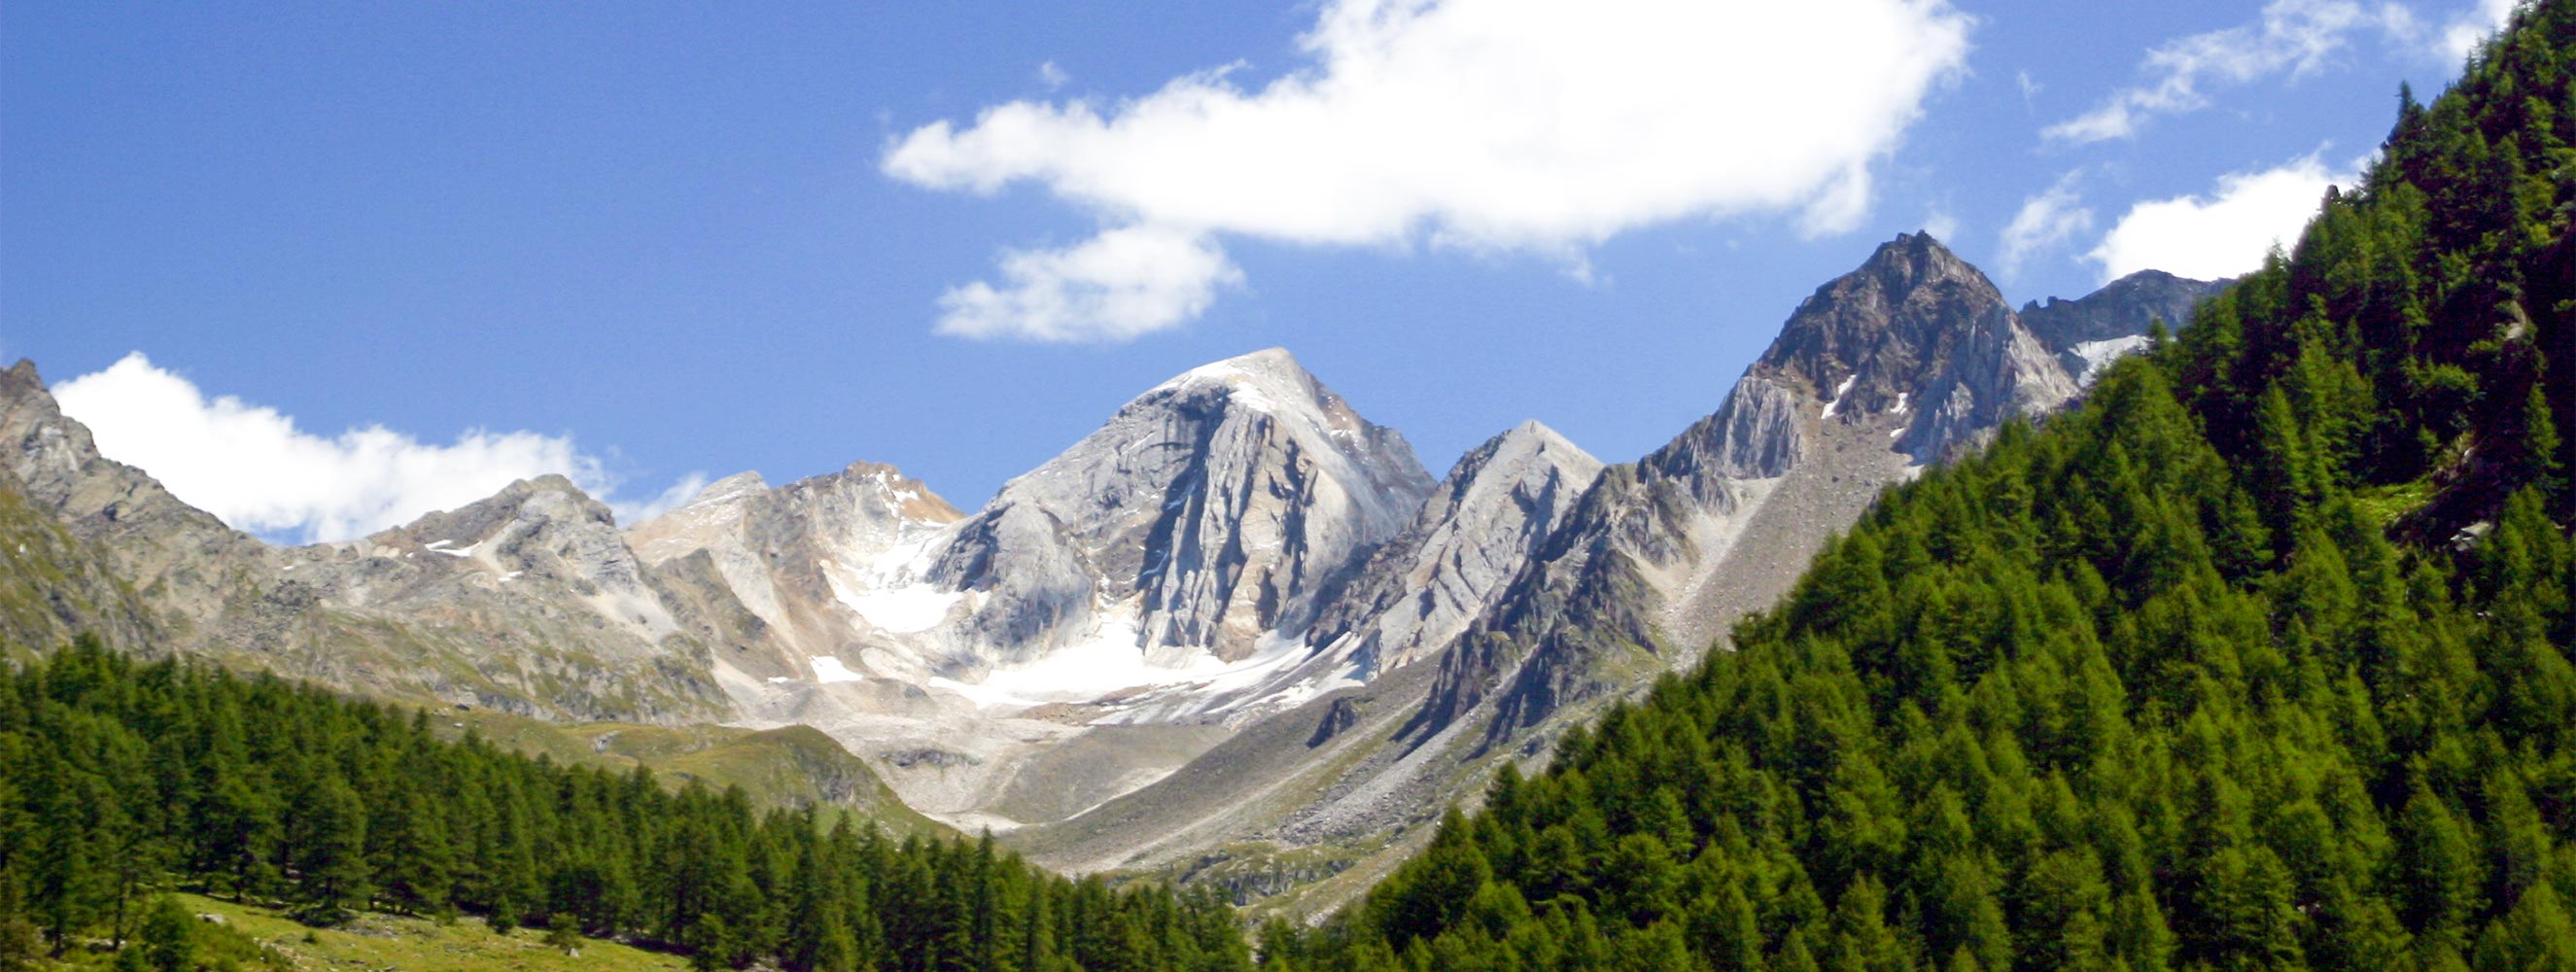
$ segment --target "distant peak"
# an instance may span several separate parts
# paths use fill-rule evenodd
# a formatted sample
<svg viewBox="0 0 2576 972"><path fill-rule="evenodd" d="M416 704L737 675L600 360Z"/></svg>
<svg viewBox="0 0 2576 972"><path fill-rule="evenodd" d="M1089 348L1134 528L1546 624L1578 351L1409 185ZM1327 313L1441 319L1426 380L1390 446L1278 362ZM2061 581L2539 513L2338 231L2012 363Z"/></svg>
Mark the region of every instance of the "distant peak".
<svg viewBox="0 0 2576 972"><path fill-rule="evenodd" d="M1911 278L1925 278L1955 275L1961 269L1971 269L1966 262L1928 233L1902 234L1879 246L1857 272L1885 276L1891 271L1898 271Z"/></svg>
<svg viewBox="0 0 2576 972"><path fill-rule="evenodd" d="M1241 376L1268 378L1290 376L1305 377L1309 374L1289 351L1281 347L1270 347L1202 365L1176 377L1175 382L1197 379L1223 379Z"/></svg>
<svg viewBox="0 0 2576 972"><path fill-rule="evenodd" d="M6 370L6 378L10 383L39 388L43 387L43 382L32 359L23 357Z"/></svg>
<svg viewBox="0 0 2576 972"><path fill-rule="evenodd" d="M1172 378L1147 393L1148 398L1160 393L1197 388L1215 387L1227 389L1227 399L1235 405L1269 412L1284 404L1301 409L1308 406L1294 403L1312 403L1312 407L1323 407L1330 394L1285 348L1272 347L1202 365Z"/></svg>
<svg viewBox="0 0 2576 972"><path fill-rule="evenodd" d="M704 488L685 505L696 506L725 502L767 491L769 487L764 477L756 471L745 471L715 481Z"/></svg>
<svg viewBox="0 0 2576 972"><path fill-rule="evenodd" d="M557 473L546 473L514 484L515 491L525 493L547 492L562 493L589 499L588 494L567 477Z"/></svg>
<svg viewBox="0 0 2576 972"><path fill-rule="evenodd" d="M1498 451L1520 444L1534 452L1554 451L1568 453L1568 458L1578 463L1598 464L1598 460L1555 429L1535 419L1529 419L1493 439L1490 444Z"/></svg>

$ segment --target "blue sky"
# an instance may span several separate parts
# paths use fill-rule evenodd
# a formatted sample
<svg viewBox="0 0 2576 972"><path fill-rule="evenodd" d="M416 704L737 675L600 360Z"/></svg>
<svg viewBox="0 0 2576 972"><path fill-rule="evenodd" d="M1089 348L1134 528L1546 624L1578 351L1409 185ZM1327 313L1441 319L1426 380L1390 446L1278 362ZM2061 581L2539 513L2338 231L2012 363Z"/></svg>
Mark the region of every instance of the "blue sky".
<svg viewBox="0 0 2576 972"><path fill-rule="evenodd" d="M2429 98L2456 72L2463 43L2502 16L2499 0L2068 4L1841 0L1798 5L1330 0L1292 4L1057 3L672 5L139 5L41 2L0 5L0 355L33 357L111 454L146 467L188 499L275 539L348 535L468 500L538 468L565 471L635 513L701 477L755 469L779 483L862 459L895 463L965 507L1082 436L1134 393L1197 363L1283 344L1375 421L1404 430L1435 474L1485 436L1536 417L1608 460L1634 459L1710 410L1801 298L1896 233L1930 227L2019 300L2083 294L2118 269L2235 270L2386 134L2401 79Z"/></svg>

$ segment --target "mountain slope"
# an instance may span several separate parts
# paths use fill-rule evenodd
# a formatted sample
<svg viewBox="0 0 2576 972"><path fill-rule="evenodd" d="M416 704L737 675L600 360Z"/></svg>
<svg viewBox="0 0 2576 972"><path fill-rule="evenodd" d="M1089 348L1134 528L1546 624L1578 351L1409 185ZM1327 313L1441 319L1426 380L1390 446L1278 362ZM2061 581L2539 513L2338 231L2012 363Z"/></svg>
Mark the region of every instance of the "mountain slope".
<svg viewBox="0 0 2576 972"><path fill-rule="evenodd" d="M688 503L628 530L625 537L644 561L674 571L693 570L696 559L757 620L766 652L747 650L731 659L731 667L750 677L804 679L865 665L871 633L909 634L939 623L948 600L907 590L904 573L961 513L925 485L888 466L860 462L843 470L772 489L754 472L714 482Z"/></svg>
<svg viewBox="0 0 2576 972"><path fill-rule="evenodd" d="M2025 329L1985 277L1927 237L1909 235L1880 248L1859 270L1820 289L1794 313L1773 349L1750 368L1720 409L1639 463L1606 467L1572 500L1557 492L1546 535L1523 548L1522 563L1498 585L1487 579L1481 609L1448 640L1420 639L1404 651L1416 664L1378 667L1374 680L1241 728L1236 735L1162 781L1073 820L1008 836L1038 861L1072 869L1137 868L1266 893L1329 878L1286 907L1309 911L1350 893L1424 836L1434 808L1476 792L1497 764L1534 758L1553 737L1699 654L1734 617L1772 603L1826 538L1858 517L1882 486L1912 477L1925 461L1984 438L2003 417L2057 408L2076 392L2050 346ZM1309 634L1323 648L1352 642L1342 619L1386 600L1361 584ZM1404 563L1405 540L1380 550L1379 562ZM2149 316L2132 314L2128 325L2143 335Z"/></svg>
<svg viewBox="0 0 2576 972"><path fill-rule="evenodd" d="M1462 457L1401 535L1385 544L1353 583L1330 603L1306 634L1325 656L1348 655L1361 671L1370 673L1404 666L1442 649L1491 604L1519 571L1537 554L1601 473L1603 464L1551 429L1532 420L1495 437Z"/></svg>
<svg viewBox="0 0 2576 972"><path fill-rule="evenodd" d="M2567 894L2576 888L2576 822L2562 811L2576 693L2576 557L2566 442L2554 428L2576 395L2566 371L2576 298L2568 167L2576 122L2523 93L2565 91L2576 78L2576 6L2526 6L2456 88L2428 109L2407 102L2384 158L2355 190L2332 192L2294 251L2204 304L2177 338L2102 373L2083 405L2036 428L2010 424L1980 453L1898 488L1819 558L1781 607L1737 628L1737 646L1565 740L1546 774L1496 780L1480 813L1449 818L1418 859L1323 930L1280 929L1264 950L1288 969L1603 967L1622 956L1654 968L2561 968L2576 963Z"/></svg>
<svg viewBox="0 0 2576 972"><path fill-rule="evenodd" d="M651 559L705 552L743 578L736 586L792 647L815 657L816 670L735 683L749 723L817 725L873 761L913 806L964 825L1008 826L1063 818L1151 782L1230 735L1229 724L1309 695L1342 675L1290 638L1411 519L1434 487L1399 434L1367 421L1284 351L1272 348L1193 369L1139 395L1077 444L1006 486L978 512L963 519L910 482L873 478L877 492L854 506L878 518L801 517L781 495L816 482L763 492L756 482L727 480L699 500L629 533Z"/></svg>

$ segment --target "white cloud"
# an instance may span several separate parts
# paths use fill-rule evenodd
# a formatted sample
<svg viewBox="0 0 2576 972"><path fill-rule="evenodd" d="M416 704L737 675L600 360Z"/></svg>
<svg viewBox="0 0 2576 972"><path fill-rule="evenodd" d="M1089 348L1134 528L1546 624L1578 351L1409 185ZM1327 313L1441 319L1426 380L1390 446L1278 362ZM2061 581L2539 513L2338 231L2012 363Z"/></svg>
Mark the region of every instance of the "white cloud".
<svg viewBox="0 0 2576 972"><path fill-rule="evenodd" d="M2307 222L2315 215L2328 185L2355 185L2356 173L2330 173L2314 154L2276 168L2222 176L2212 194L2143 202L2134 205L2085 258L2100 264L2105 282L2141 269L2159 269L2190 278L2213 279L2236 276L2259 268L2265 254L2276 242L2285 248L2294 244Z"/></svg>
<svg viewBox="0 0 2576 972"><path fill-rule="evenodd" d="M1045 61L1039 67L1037 73L1042 83L1051 91L1059 89L1070 81L1070 75L1053 61Z"/></svg>
<svg viewBox="0 0 2576 972"><path fill-rule="evenodd" d="M951 289L940 300L939 333L973 338L1018 337L1049 341L1123 340L1181 323L1203 312L1213 302L1218 287L1239 285L1243 276L1209 238L1148 225L1112 229L1068 249L1006 252L1001 261L1003 287L978 282Z"/></svg>
<svg viewBox="0 0 2576 972"><path fill-rule="evenodd" d="M705 480L694 474L652 501L629 503L609 499L617 483L597 458L579 451L570 439L525 432L470 430L441 446L375 425L323 437L299 430L291 416L228 395L210 399L188 379L154 365L138 351L101 371L56 384L51 391L65 414L89 427L102 455L146 470L178 498L246 531L307 542L349 539L408 522L430 511L454 508L487 497L517 479L559 473L612 506L622 522L637 522L695 493Z"/></svg>
<svg viewBox="0 0 2576 972"><path fill-rule="evenodd" d="M1107 228L1100 238L1061 250L1005 253L1002 284L970 284L946 295L942 331L983 336L1123 338L1188 321L1230 277L1216 240L1228 234L1306 245L1397 246L1419 243L1565 259L1625 230L1679 219L1790 213L1809 234L1847 230L1868 212L1874 164L1892 152L1933 88L1963 69L1971 20L1941 0L1821 0L1792 4L1634 0L1573 4L1540 0L1330 0L1301 42L1305 63L1256 90L1236 83L1237 66L1181 76L1148 96L1112 105L1018 101L986 108L971 124L931 123L895 141L880 162L885 175L928 188L985 193L1026 181L1092 213ZM1148 281L1084 277L1076 291L1165 295L1135 302L1155 311L1113 320L1091 316L1127 302L1070 300L1051 292L1076 262L1106 273L1121 269L1100 256L1117 234L1133 232L1160 242L1187 241L1199 285L1165 268L1123 264Z"/></svg>
<svg viewBox="0 0 2576 972"><path fill-rule="evenodd" d="M2264 7L2258 22L2179 38L2149 51L2141 70L2154 78L2152 83L2119 91L2089 113L2046 127L2041 133L2046 140L2080 144L2131 137L2148 117L2197 111L2208 103L2205 88L2212 83L2241 84L2284 72L2294 77L2318 70L2358 29L2375 28L2395 33L2412 21L2402 8L2391 5L2371 9L2351 0L2273 0Z"/></svg>
<svg viewBox="0 0 2576 972"><path fill-rule="evenodd" d="M1922 225L1923 232L1945 243L1954 242L1960 230L1960 223L1954 214L1945 206L1936 205L1928 209Z"/></svg>
<svg viewBox="0 0 2576 972"><path fill-rule="evenodd" d="M2438 50L2454 65L2461 64L2504 26L2516 7L2516 0L2476 0L2474 7L2459 14L2450 21L2438 38Z"/></svg>
<svg viewBox="0 0 2576 972"><path fill-rule="evenodd" d="M2076 235L2091 230L2094 224L2093 212L2082 205L2082 198L2076 187L2079 172L2068 172L2043 193L2028 198L2002 232L2000 241L1999 270L2008 279L2017 277L2028 258L2043 250L2057 246Z"/></svg>

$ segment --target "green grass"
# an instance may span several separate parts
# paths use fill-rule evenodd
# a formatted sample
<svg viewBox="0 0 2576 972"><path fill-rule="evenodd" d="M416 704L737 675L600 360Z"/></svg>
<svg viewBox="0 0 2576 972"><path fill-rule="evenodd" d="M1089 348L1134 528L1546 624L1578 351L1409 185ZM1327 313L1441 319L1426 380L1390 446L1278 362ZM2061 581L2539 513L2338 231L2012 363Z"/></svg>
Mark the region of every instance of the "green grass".
<svg viewBox="0 0 2576 972"><path fill-rule="evenodd" d="M469 729L497 745L566 765L593 765L623 771L639 765L652 769L666 786L676 789L694 778L717 790L738 785L759 806L812 806L841 811L858 821L875 822L893 833L950 836L955 832L907 807L868 766L823 732L803 725L762 730L702 724L662 726L621 723L555 723L484 709L456 710L452 706L430 710L441 735L454 739Z"/></svg>
<svg viewBox="0 0 2576 972"><path fill-rule="evenodd" d="M2383 526L2395 523L2401 517L2421 507L2431 499L2435 491L2430 476L2407 483L2369 488L2357 491L2353 497L2355 505L2375 522Z"/></svg>
<svg viewBox="0 0 2576 972"><path fill-rule="evenodd" d="M178 901L192 914L217 918L199 925L199 962L209 967L302 972L349 970L416 972L482 972L487 969L520 972L600 972L604 970L676 970L688 967L684 958L585 937L575 955L545 946L543 931L522 929L502 936L476 918L445 921L368 912L337 928L312 928L266 908L189 894L176 894ZM113 957L102 950L67 954L64 968L107 968Z"/></svg>

